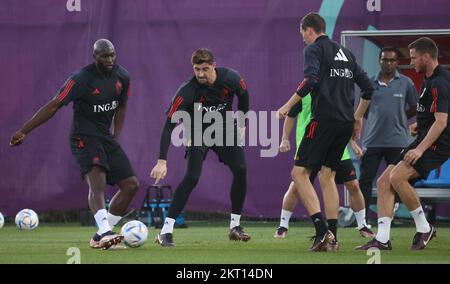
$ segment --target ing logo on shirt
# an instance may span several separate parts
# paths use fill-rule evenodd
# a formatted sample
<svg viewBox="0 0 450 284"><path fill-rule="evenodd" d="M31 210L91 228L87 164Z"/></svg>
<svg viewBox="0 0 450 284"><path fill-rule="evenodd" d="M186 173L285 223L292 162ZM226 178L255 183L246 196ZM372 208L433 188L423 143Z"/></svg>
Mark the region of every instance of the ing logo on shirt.
<svg viewBox="0 0 450 284"><path fill-rule="evenodd" d="M425 108L422 104L421 105L418 101L416 109L417 112L422 112L420 113L425 112Z"/></svg>
<svg viewBox="0 0 450 284"><path fill-rule="evenodd" d="M114 110L119 106L118 101L115 100L109 103L98 105L93 105L93 112L96 113L102 112L106 112Z"/></svg>

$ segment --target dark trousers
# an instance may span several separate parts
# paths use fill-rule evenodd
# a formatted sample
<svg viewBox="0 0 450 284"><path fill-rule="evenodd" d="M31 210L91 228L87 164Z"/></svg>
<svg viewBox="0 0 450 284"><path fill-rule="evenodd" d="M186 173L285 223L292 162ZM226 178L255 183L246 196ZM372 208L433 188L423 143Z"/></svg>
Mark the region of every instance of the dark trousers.
<svg viewBox="0 0 450 284"><path fill-rule="evenodd" d="M361 190L363 194L365 201L366 215L368 217L369 207L372 202L372 185L375 178L377 174L381 160L384 159L387 165L393 164L403 148L381 148L375 147L373 148L367 148L363 155L361 159L360 170L360 176L359 181ZM399 199L397 193L396 195L396 203Z"/></svg>
<svg viewBox="0 0 450 284"><path fill-rule="evenodd" d="M219 156L219 160L229 167L233 177L230 194L231 204L231 213L234 214L241 215L242 210L246 194L247 184L246 164L245 160L244 149L238 146L224 146L218 147L216 146L211 148ZM208 147L197 147L193 146L188 148L186 155L187 163L187 167L185 175L183 179L176 189L167 217L175 219L181 212L185 206L192 191L196 186L201 174L203 162L208 151Z"/></svg>

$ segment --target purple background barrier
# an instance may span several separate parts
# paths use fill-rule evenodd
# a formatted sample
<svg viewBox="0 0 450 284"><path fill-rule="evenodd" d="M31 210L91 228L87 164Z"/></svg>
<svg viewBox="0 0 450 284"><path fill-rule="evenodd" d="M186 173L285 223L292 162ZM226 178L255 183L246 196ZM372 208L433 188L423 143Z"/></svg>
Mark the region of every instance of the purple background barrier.
<svg viewBox="0 0 450 284"><path fill-rule="evenodd" d="M70 152L68 138L72 112L71 106L63 108L48 122L28 135L23 145L12 149L8 145L10 136L42 105L54 96L57 90L72 71L90 63L93 41L102 37L112 39L118 54L118 62L131 72L133 86L126 121L120 141L129 157L142 186L132 206L139 207L143 200L144 190L151 182L149 173L157 158L161 128L165 117L164 112L181 82L191 76L190 55L195 48L206 47L213 49L218 65L236 68L245 79L250 92L251 109L258 111L275 111L292 93L302 79L302 40L298 34L299 18L310 11L317 11L333 1L205 0L184 1L144 0L123 1L103 0L81 0L81 12L68 12L65 1L57 0L0 0L0 84L2 91L0 101L0 211L11 216L20 209L28 207L39 211L87 208L87 185L81 180L78 167ZM343 2L332 37L338 41L341 30L366 30L369 25L382 29L448 28L450 24L450 12L447 1L420 1L416 0L382 1L381 12L368 12L365 1L353 0ZM248 147L246 153L248 161L248 193L243 214L248 216L275 217L279 215L282 197L290 181L293 153L270 158L260 158L260 147ZM186 209L195 211L228 212L231 175L211 152L204 164L203 174L197 187L193 192ZM165 183L175 187L184 174L184 149L171 147L168 160L168 175ZM295 216L302 216L306 213L300 205ZM335 17L323 9L328 21Z"/></svg>

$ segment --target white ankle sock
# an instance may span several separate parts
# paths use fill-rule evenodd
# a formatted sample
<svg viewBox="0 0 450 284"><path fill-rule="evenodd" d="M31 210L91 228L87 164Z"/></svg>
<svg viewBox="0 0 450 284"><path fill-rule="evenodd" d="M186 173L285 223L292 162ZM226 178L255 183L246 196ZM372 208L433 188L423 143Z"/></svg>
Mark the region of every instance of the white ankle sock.
<svg viewBox="0 0 450 284"><path fill-rule="evenodd" d="M387 243L390 239L390 227L392 219L388 217L380 217L382 218L378 218L378 229L376 237L377 240L383 243Z"/></svg>
<svg viewBox="0 0 450 284"><path fill-rule="evenodd" d="M166 216L165 221L163 227L161 230L160 234L173 233L174 223L175 223L175 219L167 217Z"/></svg>
<svg viewBox="0 0 450 284"><path fill-rule="evenodd" d="M231 214L230 221L230 229L231 229L235 227L240 225L240 221L241 215L233 214Z"/></svg>
<svg viewBox="0 0 450 284"><path fill-rule="evenodd" d="M289 222L291 217L293 213L293 212L286 210L282 209L281 213L280 222L280 226L288 229L289 225Z"/></svg>
<svg viewBox="0 0 450 284"><path fill-rule="evenodd" d="M107 218L109 226L110 226L112 230L116 224L120 221L122 217L120 216L116 216L108 212Z"/></svg>
<svg viewBox="0 0 450 284"><path fill-rule="evenodd" d="M410 211L411 214L414 219L416 227L416 231L422 233L426 233L430 231L430 226L427 220L426 220L424 211L422 208L422 206L420 206L420 207L412 211Z"/></svg>
<svg viewBox="0 0 450 284"><path fill-rule="evenodd" d="M101 209L97 211L97 212L94 216L95 219L98 227L98 231L97 234L101 235L111 230L111 228L109 224L108 225L107 214L108 214L106 210L107 209Z"/></svg>
<svg viewBox="0 0 450 284"><path fill-rule="evenodd" d="M366 218L366 210L364 209L361 210L357 212L354 212L356 218L358 229L359 230L366 226L367 226L365 218Z"/></svg>

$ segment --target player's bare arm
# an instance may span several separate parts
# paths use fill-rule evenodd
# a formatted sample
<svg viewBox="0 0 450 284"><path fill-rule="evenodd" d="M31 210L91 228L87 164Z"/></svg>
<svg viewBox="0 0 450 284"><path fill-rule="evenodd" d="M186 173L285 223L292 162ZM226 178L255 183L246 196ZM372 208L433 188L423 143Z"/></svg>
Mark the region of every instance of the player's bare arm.
<svg viewBox="0 0 450 284"><path fill-rule="evenodd" d="M283 153L286 152L290 151L291 148L289 138L295 122L295 118L294 118L287 116L285 119L283 126L282 142L281 143L279 149L279 151Z"/></svg>
<svg viewBox="0 0 450 284"><path fill-rule="evenodd" d="M354 115L355 121L354 131L352 139L359 139L360 137L362 126L362 120L369 106L370 102L370 100L368 100L361 98L357 109Z"/></svg>
<svg viewBox="0 0 450 284"><path fill-rule="evenodd" d="M24 140L27 134L37 127L49 120L59 109L63 105L56 97L50 101L42 107L34 114L32 118L23 125L20 130L19 130L12 135L10 142L10 146L16 146L21 144Z"/></svg>
<svg viewBox="0 0 450 284"><path fill-rule="evenodd" d="M288 102L287 102L280 108L278 110L276 114L277 118L280 119L285 118L289 112L296 103L300 102L301 98L297 93L294 93Z"/></svg>
<svg viewBox="0 0 450 284"><path fill-rule="evenodd" d="M114 116L113 124L114 126L112 134L113 134L114 138L118 139L124 124L126 113L127 102L126 101L121 103L120 104L117 110L117 111Z"/></svg>
<svg viewBox="0 0 450 284"><path fill-rule="evenodd" d="M167 173L167 155L171 140L171 135L173 130L177 124L176 123L172 123L170 118L167 118L162 131L160 142L160 151L159 158L156 164L153 168L150 174L150 177L155 179L155 184L159 183L160 180L164 179Z"/></svg>

